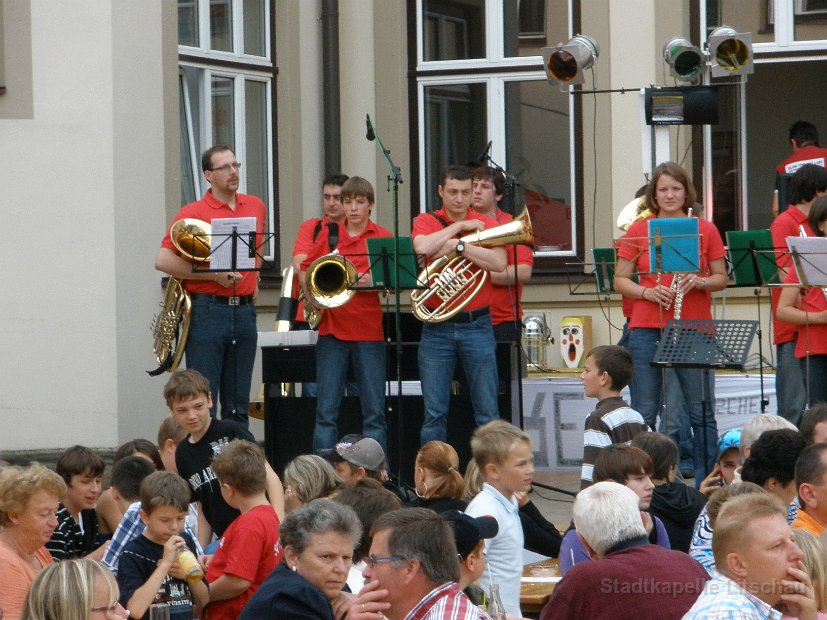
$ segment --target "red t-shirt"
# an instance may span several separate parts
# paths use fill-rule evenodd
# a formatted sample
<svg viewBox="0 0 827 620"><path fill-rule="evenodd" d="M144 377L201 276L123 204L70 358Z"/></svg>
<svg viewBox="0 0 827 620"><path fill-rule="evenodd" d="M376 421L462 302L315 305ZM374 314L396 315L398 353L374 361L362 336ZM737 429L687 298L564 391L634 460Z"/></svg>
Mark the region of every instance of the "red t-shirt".
<svg viewBox="0 0 827 620"><path fill-rule="evenodd" d="M257 244L261 244L264 240L262 236L264 231L265 219L265 206L258 197L236 193L236 206L234 210L214 197L209 188L201 200L183 206L173 221L173 223L185 218L194 218L210 223L213 219L251 217L256 217ZM245 296L254 294L257 286L258 273L254 271L244 271L242 281L236 284L234 288L227 288L211 280L184 280L184 287L188 292L209 294L227 297L236 295ZM179 254L173 243L168 230L161 243L162 247L167 248ZM209 262L197 264L199 269L209 269Z"/></svg>
<svg viewBox="0 0 827 620"><path fill-rule="evenodd" d="M808 216L795 206L791 206L775 218L770 227L774 247L776 251L776 262L780 269L793 269L791 256L787 250L786 238L792 236L800 236L800 226L803 226L807 236L813 236L813 232L808 223ZM782 290L778 287L771 287L771 301L773 312L773 328L774 334L773 343L779 345L796 340L799 326L780 321L774 316Z"/></svg>
<svg viewBox="0 0 827 620"><path fill-rule="evenodd" d="M382 311L377 291L363 291L357 290L350 301L337 308L325 309L319 329L319 335L331 335L340 340L349 341L383 341ZM370 263L366 239L392 236L392 232L370 221L364 231L355 237L350 237L345 224L339 225L339 241L337 247L340 255L352 262L359 275L369 271ZM305 272L312 262L318 258L330 253L328 238L329 230L325 225L300 266Z"/></svg>
<svg viewBox="0 0 827 620"><path fill-rule="evenodd" d="M827 163L827 148L823 148L815 145L809 145L790 155L776 166L776 171L780 174L786 173L790 174L794 173L797 169L806 164L814 164L824 167Z"/></svg>
<svg viewBox="0 0 827 620"><path fill-rule="evenodd" d="M797 325L798 330L796 343L795 358L805 358L808 350L810 354L822 355L827 354L827 324L810 324L809 327L802 325ZM814 313L827 310L827 293L821 288L811 286L801 298L801 310ZM796 271L793 268L786 277L785 284L800 284Z"/></svg>
<svg viewBox="0 0 827 620"><path fill-rule="evenodd" d="M312 218L307 220L300 225L294 244L292 255L294 257L300 254L306 255L311 248L314 242L314 236L318 225L319 234L323 228L327 225L328 219L326 215L322 218ZM302 299L297 305L296 321L304 322L304 303ZM297 296L299 292L298 274L294 274L294 280L293 284L294 296Z"/></svg>
<svg viewBox="0 0 827 620"><path fill-rule="evenodd" d="M648 288L654 288L658 283L664 286L671 286L673 274L661 274L659 283L657 274L649 273L649 260L648 221L654 218L648 218L633 224L618 243L618 257L635 263L639 273L639 283ZM699 218L700 250L700 276L709 276L710 272L709 268L710 262L724 258L726 251L718 230L712 223ZM668 310L661 308L659 304L641 299L635 299L629 328L660 328L674 318L674 303ZM683 297L681 320L711 320L711 292L694 288Z"/></svg>
<svg viewBox="0 0 827 620"><path fill-rule="evenodd" d="M412 238L437 232L445 228L442 222L433 215L435 214L449 223L454 223L444 208L432 213L421 213L414 220L412 230ZM462 311L471 311L491 305L491 291L492 287L490 278L486 278L485 283L477 295L464 307ZM493 218L478 214L470 209L464 219L472 219L482 221L487 229L498 226L498 222ZM426 307L435 307L439 304L435 299L426 303Z"/></svg>
<svg viewBox="0 0 827 620"><path fill-rule="evenodd" d="M279 543L279 520L272 506L264 505L255 507L235 519L225 531L206 573L207 582L211 583L224 574L229 574L252 582L250 587L238 596L228 599L209 603L206 609L206 618L210 620L235 620L240 614L243 608L267 576L282 561L282 549Z"/></svg>
<svg viewBox="0 0 827 620"><path fill-rule="evenodd" d="M492 324L511 323L522 319L522 310L520 304L522 292L522 283L518 283L515 296L513 280L507 285L492 284L491 303L491 314ZM517 265L528 265L533 267L534 258L532 250L527 245L515 244ZM513 216L497 208L496 219L499 225L507 223L513 220ZM508 265L514 265L514 248L506 245L506 252Z"/></svg>

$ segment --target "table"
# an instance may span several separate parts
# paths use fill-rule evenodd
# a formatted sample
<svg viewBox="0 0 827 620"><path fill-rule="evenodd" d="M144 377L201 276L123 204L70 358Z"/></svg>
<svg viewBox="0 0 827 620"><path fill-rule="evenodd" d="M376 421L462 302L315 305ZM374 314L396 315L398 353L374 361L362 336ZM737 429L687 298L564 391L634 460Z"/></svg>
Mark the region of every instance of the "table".
<svg viewBox="0 0 827 620"><path fill-rule="evenodd" d="M557 559L549 559L524 566L520 597L520 606L524 614L539 614L553 592L557 582L560 578L560 571ZM538 570L548 574L535 575Z"/></svg>

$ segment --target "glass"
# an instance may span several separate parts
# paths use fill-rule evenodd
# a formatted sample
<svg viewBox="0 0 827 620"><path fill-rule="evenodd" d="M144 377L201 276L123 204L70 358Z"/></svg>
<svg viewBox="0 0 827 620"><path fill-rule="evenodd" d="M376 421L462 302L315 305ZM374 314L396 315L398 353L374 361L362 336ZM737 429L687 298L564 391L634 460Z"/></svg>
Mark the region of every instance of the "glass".
<svg viewBox="0 0 827 620"><path fill-rule="evenodd" d="M199 47L199 27L198 4L197 0L178 0L178 41L179 45Z"/></svg>
<svg viewBox="0 0 827 620"><path fill-rule="evenodd" d="M152 604L149 609L149 616L150 620L170 620L170 610L168 604Z"/></svg>
<svg viewBox="0 0 827 620"><path fill-rule="evenodd" d="M264 0L244 0L243 7L244 53L249 55L262 56L266 56L265 33L265 9Z"/></svg>
<svg viewBox="0 0 827 620"><path fill-rule="evenodd" d="M269 116L268 109L267 94L269 83L247 79L244 86L245 90L245 117L246 123L244 131L246 152L244 156L247 165L245 169L246 193L257 196L268 206L271 202L269 180L272 173L271 157L267 147L268 141L267 125ZM270 247L268 241L258 250L269 256Z"/></svg>
<svg viewBox="0 0 827 620"><path fill-rule="evenodd" d="M740 230L741 215L743 202L739 170L743 157L741 150L740 128L741 122L739 88L719 88L719 124L711 126L712 220L723 238L727 230ZM773 191L768 191L764 199L756 204L766 205L769 214L769 204ZM781 133L786 137L786 133L783 128L779 128ZM698 202L703 202L701 193ZM696 184L696 190L700 189Z"/></svg>
<svg viewBox="0 0 827 620"><path fill-rule="evenodd" d="M518 179L514 200L515 205L528 207L533 224L537 254L574 250L576 211L573 193L570 143L571 97L555 88L549 88L547 81L507 81L504 87L505 104L506 170Z"/></svg>
<svg viewBox="0 0 827 620"><path fill-rule="evenodd" d="M806 0L805 2L795 3L794 26L794 39L797 41L806 41L823 40L827 39L827 0Z"/></svg>
<svg viewBox="0 0 827 620"><path fill-rule="evenodd" d="M235 111L234 82L232 78L213 76L212 81L212 105L213 139L212 144L226 144L235 150L235 132L234 117Z"/></svg>
<svg viewBox="0 0 827 620"><path fill-rule="evenodd" d="M236 170L240 170L242 166L241 162L236 162L227 164L217 167L209 169L212 171L229 172L231 169Z"/></svg>
<svg viewBox="0 0 827 620"><path fill-rule="evenodd" d="M422 56L424 61L439 61L476 58L484 58L486 46L485 35L485 0L467 0L462 3L446 0L422 0L423 46Z"/></svg>
<svg viewBox="0 0 827 620"><path fill-rule="evenodd" d="M521 0L517 2L510 0L501 0L503 16L503 48L505 57L541 56L541 47L554 45L558 42L564 42L569 39L568 26L568 0Z"/></svg>
<svg viewBox="0 0 827 620"><path fill-rule="evenodd" d="M724 25L732 27L738 32L752 32L752 43L775 42L773 7L773 0L707 0L707 34L713 29ZM689 15L689 0L684 0L684 15Z"/></svg>
<svg viewBox="0 0 827 620"><path fill-rule="evenodd" d="M183 71L179 76L179 91L180 139L179 148L181 168L181 175L180 179L182 204L187 204L196 200L198 192L197 180L194 171L198 169L197 158L195 152L193 136L190 131L192 115L189 96L186 90L186 79Z"/></svg>
<svg viewBox="0 0 827 620"><path fill-rule="evenodd" d="M447 165L477 161L485 149L487 142L487 85L484 83L430 85L424 88L425 125L425 187L424 191L428 210L438 210L441 205L437 191L442 171Z"/></svg>
<svg viewBox="0 0 827 620"><path fill-rule="evenodd" d="M378 564L387 562L391 562L404 561L406 558L397 555L379 556L369 555L365 561L367 566L374 568Z"/></svg>
<svg viewBox="0 0 827 620"><path fill-rule="evenodd" d="M233 52L233 31L232 0L210 0L209 4L210 32L210 49L220 51Z"/></svg>

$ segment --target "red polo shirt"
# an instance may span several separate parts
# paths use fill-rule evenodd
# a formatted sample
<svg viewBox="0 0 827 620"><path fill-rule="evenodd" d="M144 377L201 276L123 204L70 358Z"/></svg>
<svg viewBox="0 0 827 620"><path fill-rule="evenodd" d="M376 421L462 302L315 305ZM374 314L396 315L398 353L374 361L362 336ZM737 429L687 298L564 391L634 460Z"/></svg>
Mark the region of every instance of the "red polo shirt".
<svg viewBox="0 0 827 620"><path fill-rule="evenodd" d="M492 284L491 307L491 316L493 325L504 323L513 323L517 320L521 320L523 315L520 303L523 285L518 283L515 295L513 280L507 285ZM516 251L516 264L533 266L534 258L532 249L525 245L515 243ZM496 219L499 225L507 223L513 220L513 216L497 208L496 213ZM515 265L515 254L513 246L506 246L506 252L508 265Z"/></svg>
<svg viewBox="0 0 827 620"><path fill-rule="evenodd" d="M791 257L787 249L786 238L792 236L800 236L800 226L803 226L807 236L813 236L813 232L808 223L808 216L795 206L791 206L775 218L770 226L773 242L773 246L776 250L776 262L780 269L793 269ZM782 290L778 287L771 287L771 301L773 312L773 330L774 334L773 343L779 345L796 340L799 326L783 322L775 318L775 313Z"/></svg>
<svg viewBox="0 0 827 620"><path fill-rule="evenodd" d="M810 145L804 147L796 152L791 154L776 166L776 171L780 174L786 173L790 174L794 173L797 169L806 164L814 164L824 167L827 163L827 148L823 148L815 145Z"/></svg>

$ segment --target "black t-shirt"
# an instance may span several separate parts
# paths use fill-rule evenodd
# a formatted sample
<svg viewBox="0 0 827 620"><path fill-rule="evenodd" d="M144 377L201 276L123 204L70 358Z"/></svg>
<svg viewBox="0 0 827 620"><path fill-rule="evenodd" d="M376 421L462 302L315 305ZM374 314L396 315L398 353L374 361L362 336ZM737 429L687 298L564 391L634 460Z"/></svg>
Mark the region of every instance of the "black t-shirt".
<svg viewBox="0 0 827 620"><path fill-rule="evenodd" d="M221 494L219 483L211 467L212 458L227 444L233 439L239 438L254 442L255 440L251 433L235 424L224 420L212 419L205 435L197 443L191 443L188 437L179 443L176 452L176 465L179 473L190 485L192 492L192 501L199 501L202 506L205 518L212 528L216 536L220 538L226 529L240 513L225 502Z"/></svg>
<svg viewBox="0 0 827 620"><path fill-rule="evenodd" d="M139 535L124 546L119 561L117 579L121 595L120 602L126 608L129 600L137 589L143 586L156 568L164 553L164 546L150 540L144 535ZM186 581L175 579L167 575L155 597L152 604L163 603L169 606L171 619L184 620L193 619L193 609L190 589ZM187 533L181 534L191 552L196 553L194 542ZM142 618L149 619L149 609Z"/></svg>

